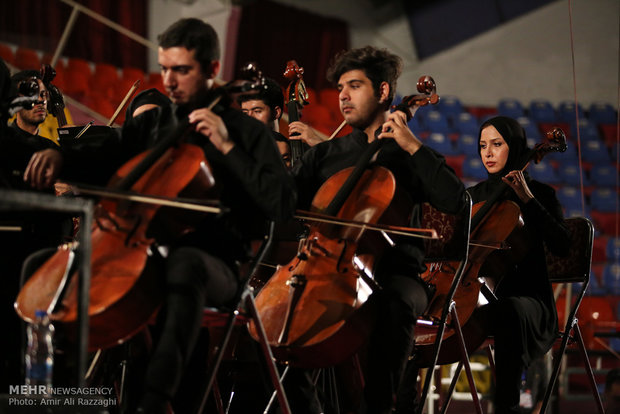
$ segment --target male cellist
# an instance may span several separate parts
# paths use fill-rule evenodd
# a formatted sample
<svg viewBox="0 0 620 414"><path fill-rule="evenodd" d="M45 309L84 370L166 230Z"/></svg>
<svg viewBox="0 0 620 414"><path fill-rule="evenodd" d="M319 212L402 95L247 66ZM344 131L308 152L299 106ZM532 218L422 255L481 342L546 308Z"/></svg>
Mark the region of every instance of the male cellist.
<svg viewBox="0 0 620 414"><path fill-rule="evenodd" d="M408 127L405 112L387 113L395 94L396 82L401 72L402 59L386 50L367 46L339 53L329 69L326 77L338 87L340 110L347 123L353 127L352 133L338 139L321 143L308 150L293 170L299 194L298 206L306 210L319 186L333 174L347 167L353 166L367 147L376 140L386 140L371 163L385 167L395 175L397 183L413 200L411 226L420 228L420 204L427 201L443 212L457 214L464 206L464 187L442 156L423 144ZM431 289L418 275L424 270L422 242L418 239L398 238L394 246L386 249L382 256L378 257L374 275L382 289L374 291L371 298L376 304L378 322L371 333L368 345L368 357L363 401L359 413L392 413L398 388L407 359L412 351L416 318L427 306ZM321 413L322 408L316 395L308 385L308 376L298 370L292 374L297 385L286 388L294 413Z"/></svg>
<svg viewBox="0 0 620 414"><path fill-rule="evenodd" d="M145 377L146 386L138 411L146 413L165 413L169 408L199 333L204 305L219 306L232 301L237 290L239 262L247 259L248 242L266 218L286 218L292 214L296 198L293 179L287 171L269 132L263 124L227 106L217 104L211 111L203 103L220 69L220 58L218 36L211 26L198 19L189 18L177 21L159 36L158 57L164 85L173 104L148 111L125 123L119 141L111 146L118 149L123 161L153 145L169 134L180 121L187 118L192 126L188 141L202 147L221 193L220 201L230 212L207 217L192 233L171 245L165 263L165 278L166 286L162 335L154 350ZM49 152L34 155L24 177L35 186L49 186L58 175L64 157L65 167L71 167L72 154ZM80 158L97 156L88 147L79 152ZM189 403L184 407L176 407L178 412L194 412Z"/></svg>

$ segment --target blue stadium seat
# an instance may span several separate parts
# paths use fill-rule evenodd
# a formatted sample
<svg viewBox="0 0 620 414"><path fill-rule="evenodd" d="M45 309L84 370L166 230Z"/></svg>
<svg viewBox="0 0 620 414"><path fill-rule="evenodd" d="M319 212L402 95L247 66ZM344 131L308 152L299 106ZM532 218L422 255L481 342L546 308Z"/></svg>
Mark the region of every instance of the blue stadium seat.
<svg viewBox="0 0 620 414"><path fill-rule="evenodd" d="M599 132L595 124L590 122L586 119L580 119L579 124L579 137L582 142L589 140L601 140ZM574 122L571 126L571 136L574 142L577 142L577 127Z"/></svg>
<svg viewBox="0 0 620 414"><path fill-rule="evenodd" d="M602 164L606 165L610 164L611 159L607 148L602 141L598 140L583 140L581 144L581 156L583 161Z"/></svg>
<svg viewBox="0 0 620 414"><path fill-rule="evenodd" d="M616 295L620 294L620 264L616 263L609 263L605 265L603 272L603 286L609 294Z"/></svg>
<svg viewBox="0 0 620 414"><path fill-rule="evenodd" d="M455 96L448 96L442 95L440 100L437 106L438 111L447 116L453 119L457 117L461 113L464 111L462 104L459 98Z"/></svg>
<svg viewBox="0 0 620 414"><path fill-rule="evenodd" d="M561 182L568 186L580 186L582 183L580 175L579 163L575 162L567 162L562 164L558 168L558 175ZM583 185L589 185L589 181L586 175L584 173L583 178Z"/></svg>
<svg viewBox="0 0 620 414"><path fill-rule="evenodd" d="M466 134L473 135L477 136L479 129L478 121L474 116L467 112L462 112L453 119L454 129L461 134Z"/></svg>
<svg viewBox="0 0 620 414"><path fill-rule="evenodd" d="M445 134L433 132L429 136L426 140L426 144L440 153L444 155L457 155L458 153L455 147L449 138Z"/></svg>
<svg viewBox="0 0 620 414"><path fill-rule="evenodd" d="M463 176L470 179L478 180L482 180L487 179L488 175L486 169L481 161L479 156L474 156L466 158L463 164Z"/></svg>
<svg viewBox="0 0 620 414"><path fill-rule="evenodd" d="M452 132L448 122L447 116L438 111L430 111L425 115L424 119L424 123L428 131L432 133L440 133L447 134Z"/></svg>
<svg viewBox="0 0 620 414"><path fill-rule="evenodd" d="M564 213L564 218L581 217L585 217L591 219L592 219L589 208L586 206L585 210L582 209L580 205L578 206L569 206L568 208L564 208L563 214Z"/></svg>
<svg viewBox="0 0 620 414"><path fill-rule="evenodd" d="M408 125L411 130L414 134L420 138L420 136L426 129L425 127L421 116L420 115L419 117L417 112L416 115L408 121Z"/></svg>
<svg viewBox="0 0 620 414"><path fill-rule="evenodd" d="M527 170L531 177L536 180L549 184L559 184L562 182L560 178L555 170L549 163L543 160L536 164L531 162Z"/></svg>
<svg viewBox="0 0 620 414"><path fill-rule="evenodd" d="M500 100L497 107L498 111L498 114L516 119L520 117L525 116L524 108L520 101L514 98L506 98Z"/></svg>
<svg viewBox="0 0 620 414"><path fill-rule="evenodd" d="M615 187L618 181L617 181L619 172L617 168L612 164L607 165L594 165L590 172L590 179L591 183L599 187Z"/></svg>
<svg viewBox="0 0 620 414"><path fill-rule="evenodd" d="M479 156L479 144L477 134L474 135L470 134L463 134L457 139L456 144L459 153L464 154L468 156Z"/></svg>
<svg viewBox="0 0 620 414"><path fill-rule="evenodd" d="M591 209L601 212L615 212L617 204L618 199L618 195L617 191L613 188L597 188L592 191L590 202Z"/></svg>
<svg viewBox="0 0 620 414"><path fill-rule="evenodd" d="M538 128L537 124L527 117L520 117L516 119L523 128L524 128L525 132L527 138L533 140L537 143L541 136L540 132Z"/></svg>
<svg viewBox="0 0 620 414"><path fill-rule="evenodd" d="M620 237L609 237L606 247L606 256L608 260L616 263L620 262Z"/></svg>
<svg viewBox="0 0 620 414"><path fill-rule="evenodd" d="M416 112L415 117L421 119L423 124L426 119L426 118L430 112L436 111L435 107L432 105L424 105L419 108Z"/></svg>
<svg viewBox="0 0 620 414"><path fill-rule="evenodd" d="M598 124L604 123L609 124L615 124L617 120L617 116L614 108L611 104L599 102L595 102L590 105L589 110L588 118L591 123Z"/></svg>
<svg viewBox="0 0 620 414"><path fill-rule="evenodd" d="M575 118L575 105L574 101L564 101L559 104L558 110L558 120L561 122L574 122ZM581 104L578 104L578 115L579 119L584 119L584 113Z"/></svg>
<svg viewBox="0 0 620 414"><path fill-rule="evenodd" d="M544 122L557 122L555 110L553 106L549 101L541 99L531 101L529 108L529 112L530 116L534 121L539 123Z"/></svg>
<svg viewBox="0 0 620 414"><path fill-rule="evenodd" d="M578 187L567 186L563 186L556 191L556 195L560 203L566 210L570 210L577 209L581 210L582 206L582 198L581 193Z"/></svg>

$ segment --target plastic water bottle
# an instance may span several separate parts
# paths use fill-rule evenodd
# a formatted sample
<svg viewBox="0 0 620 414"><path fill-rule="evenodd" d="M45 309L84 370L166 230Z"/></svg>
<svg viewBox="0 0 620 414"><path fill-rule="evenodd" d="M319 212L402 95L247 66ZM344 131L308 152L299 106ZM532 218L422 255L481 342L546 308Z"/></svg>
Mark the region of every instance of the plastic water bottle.
<svg viewBox="0 0 620 414"><path fill-rule="evenodd" d="M527 378L527 371L522 371L522 377L520 391L520 401L519 406L524 409L531 410L533 407L534 403L531 391L528 387Z"/></svg>
<svg viewBox="0 0 620 414"><path fill-rule="evenodd" d="M52 379L54 359L53 343L54 327L50 323L49 318L46 312L38 309L35 313L35 322L27 326L27 335L28 343L25 358L26 370L25 385L44 385L49 389L52 385Z"/></svg>

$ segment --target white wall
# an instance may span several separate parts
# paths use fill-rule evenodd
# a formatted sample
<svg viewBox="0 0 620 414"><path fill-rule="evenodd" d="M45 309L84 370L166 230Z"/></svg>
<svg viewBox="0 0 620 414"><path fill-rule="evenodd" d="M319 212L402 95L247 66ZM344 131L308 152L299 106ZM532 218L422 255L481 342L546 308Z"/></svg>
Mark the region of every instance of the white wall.
<svg viewBox="0 0 620 414"><path fill-rule="evenodd" d="M392 2L377 8L368 0L280 0L278 2L328 16L340 18L349 22L352 48L370 44L392 50L404 59L405 69L399 84L399 93L407 95L415 92L415 85L419 76L426 74L433 76L437 82L439 95L457 95L465 104L494 106L502 97L513 97L525 102L538 98L548 99L555 104L565 100L572 100L574 95L568 4L568 0L557 1L423 61L418 61L407 23L398 2ZM572 0L572 23L578 100L586 106L595 101L603 101L616 105L618 98L618 62L620 1L615 0ZM200 17L212 24L224 43L231 7L230 0L197 0L192 6L173 0L151 0L149 38L155 41L156 35L180 17ZM467 16L462 16L463 25L467 23Z"/></svg>
<svg viewBox="0 0 620 414"><path fill-rule="evenodd" d="M545 98L556 104L564 100L574 100L568 1L556 2L513 21L496 30L483 34L464 43L407 69L404 79L411 81L422 73L432 74L438 83L438 93L458 95L465 103L481 105L495 105L500 97L516 97L524 103L536 98ZM617 0L573 0L572 16L577 94L580 103L587 105L594 101L604 101L615 105L618 99L618 54L619 38L618 23L620 4Z"/></svg>

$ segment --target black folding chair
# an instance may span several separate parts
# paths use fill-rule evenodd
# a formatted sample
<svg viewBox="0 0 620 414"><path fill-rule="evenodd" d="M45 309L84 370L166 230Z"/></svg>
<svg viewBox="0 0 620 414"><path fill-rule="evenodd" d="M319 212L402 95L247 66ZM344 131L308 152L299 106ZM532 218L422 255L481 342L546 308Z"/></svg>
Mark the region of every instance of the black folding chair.
<svg viewBox="0 0 620 414"><path fill-rule="evenodd" d="M594 228L592 223L589 219L582 217L575 217L564 220L570 231L571 242L569 255L565 257L558 257L548 252L546 256L549 278L552 283L581 283L581 288L570 310L564 330L558 334L561 339L561 345L555 356L552 373L547 386L540 413L545 413L548 404L559 374L562 360L569 342L577 342L584 364L589 382L599 413L604 413L603 405L599 394L594 376L581 333L576 315L589 284L594 234Z"/></svg>
<svg viewBox="0 0 620 414"><path fill-rule="evenodd" d="M584 296L589 284L594 232L593 224L589 219L582 217L574 217L564 220L570 232L570 247L569 254L565 257L558 257L546 250L546 259L549 279L551 283L581 283L581 288L569 313L564 331L559 332L559 337L562 341L555 358L553 370L547 387L540 412L541 414L545 412L558 376L564 354L569 343L577 342L583 359L589 381L599 413L604 414L604 409L597 388L593 373L585 347L576 316L581 301ZM494 374L494 361L490 344L487 349L491 369ZM449 399L453 391L452 384L447 394ZM455 376L459 375L461 368L459 363ZM473 397L475 389L471 389Z"/></svg>
<svg viewBox="0 0 620 414"><path fill-rule="evenodd" d="M436 335L431 351L422 353L414 349L413 363L419 367L428 367L418 406L417 413L422 413L430 387L434 368L437 364L441 350L441 345L448 328L452 330L451 334L456 336L462 361L466 361L465 365L471 388L476 389L469 364L469 358L453 298L457 288L461 282L466 267L469 249L469 244L471 213L471 199L467 193L466 208L458 215L451 215L440 212L428 204L423 204L423 212L422 227L436 229L440 237L440 240L433 240L425 242L425 259L432 273L442 273L442 267L453 267L444 273L454 274L448 293L441 300L441 314L439 318L428 313L418 318L416 329L416 344L420 344L422 336ZM480 402L475 398L474 403L478 413L482 413Z"/></svg>
<svg viewBox="0 0 620 414"><path fill-rule="evenodd" d="M277 367L255 304L252 290L248 285L252 276L270 248L273 238L275 223L270 221L268 231L253 260L251 261L245 282L239 290L236 305L231 309L217 309L209 308L205 309L205 319L219 321L225 320L224 327L224 333L220 342L215 347L215 354L211 360L208 368L207 381L201 404L197 413L199 414L203 412L209 395L213 389L215 395L217 409L220 414L225 414L216 380L217 373L223 358L229 346L234 327L253 319L257 328L259 342L271 380L275 389L282 414L291 414L290 409Z"/></svg>

